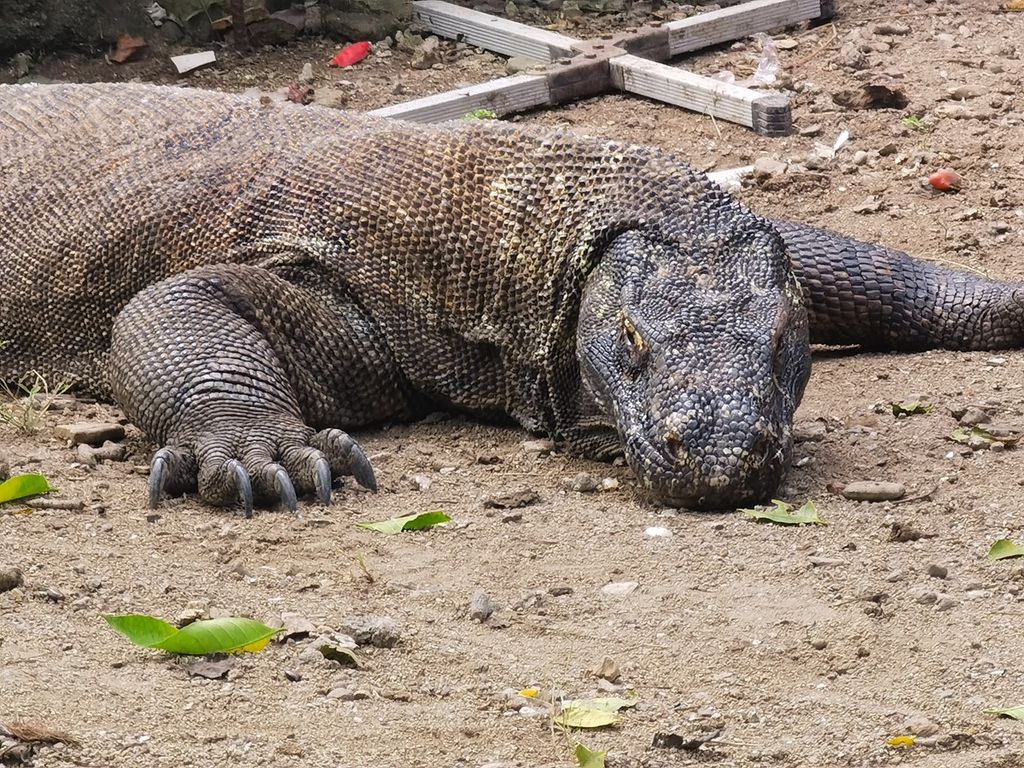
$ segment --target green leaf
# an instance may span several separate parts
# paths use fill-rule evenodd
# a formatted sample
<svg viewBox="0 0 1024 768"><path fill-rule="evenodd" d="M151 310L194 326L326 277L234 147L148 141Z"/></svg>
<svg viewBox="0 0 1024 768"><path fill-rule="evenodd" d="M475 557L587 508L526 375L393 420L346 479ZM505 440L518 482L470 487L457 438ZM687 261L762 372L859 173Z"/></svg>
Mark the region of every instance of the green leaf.
<svg viewBox="0 0 1024 768"><path fill-rule="evenodd" d="M807 524L826 525L826 521L820 518L813 502L809 500L793 513L790 505L782 501L773 499L774 508L762 507L740 509L745 518L759 521L763 521L786 525L803 525Z"/></svg>
<svg viewBox="0 0 1024 768"><path fill-rule="evenodd" d="M1013 447L1021 440L1021 434L1010 431L1001 434L997 434L979 426L975 426L968 429L961 427L954 430L949 436L949 440L968 445L975 444L971 447L977 447L979 443L985 447L989 447L992 443L999 442L1008 447Z"/></svg>
<svg viewBox="0 0 1024 768"><path fill-rule="evenodd" d="M366 523L355 523L359 527L377 531L389 535L397 534L402 531L409 531L429 528L438 524L450 522L451 518L443 512L436 511L411 515L379 521Z"/></svg>
<svg viewBox="0 0 1024 768"><path fill-rule="evenodd" d="M497 114L494 110L487 108L479 108L463 116L463 120L469 121L476 120L497 119Z"/></svg>
<svg viewBox="0 0 1024 768"><path fill-rule="evenodd" d="M1024 721L1024 705L1021 705L1004 709L988 709L984 710L985 713L1002 717L1006 717L1022 721Z"/></svg>
<svg viewBox="0 0 1024 768"><path fill-rule="evenodd" d="M1024 548L1018 545L1009 539L1000 539L993 543L988 554L988 560L995 561L1010 558L1024 556Z"/></svg>
<svg viewBox="0 0 1024 768"><path fill-rule="evenodd" d="M555 724L565 728L580 728L589 729L605 727L619 723L621 719L616 713L594 709L588 709L580 707L570 707L562 710L554 719Z"/></svg>
<svg viewBox="0 0 1024 768"><path fill-rule="evenodd" d="M0 504L41 494L53 492L55 489L50 486L44 476L40 474L20 474L12 477L0 484Z"/></svg>
<svg viewBox="0 0 1024 768"><path fill-rule="evenodd" d="M114 615L109 614L102 616L114 630L128 638L133 644L143 647L154 647L179 631L177 627L152 616L140 614Z"/></svg>
<svg viewBox="0 0 1024 768"><path fill-rule="evenodd" d="M132 614L128 615L104 615L109 625L138 646L163 650L173 653L189 655L204 655L213 653L255 652L261 650L279 630L250 619L231 617L194 622L181 629L148 615Z"/></svg>
<svg viewBox="0 0 1024 768"><path fill-rule="evenodd" d="M921 403L917 401L906 401L901 403L892 402L890 405L894 416L906 415L925 414L929 413L933 410L934 406Z"/></svg>
<svg viewBox="0 0 1024 768"><path fill-rule="evenodd" d="M619 710L636 706L637 699L624 699L616 697L600 697L591 699L564 700L561 704L561 710L554 720L555 724L568 728L598 728L616 724L622 719L616 714Z"/></svg>
<svg viewBox="0 0 1024 768"><path fill-rule="evenodd" d="M614 713L622 709L635 707L637 703L637 699L625 699L617 697L600 697L590 699L564 700L562 703L563 708L581 708Z"/></svg>
<svg viewBox="0 0 1024 768"><path fill-rule="evenodd" d="M581 743L577 743L575 747L575 757L580 768L605 768L605 758L608 751L595 751L589 749Z"/></svg>

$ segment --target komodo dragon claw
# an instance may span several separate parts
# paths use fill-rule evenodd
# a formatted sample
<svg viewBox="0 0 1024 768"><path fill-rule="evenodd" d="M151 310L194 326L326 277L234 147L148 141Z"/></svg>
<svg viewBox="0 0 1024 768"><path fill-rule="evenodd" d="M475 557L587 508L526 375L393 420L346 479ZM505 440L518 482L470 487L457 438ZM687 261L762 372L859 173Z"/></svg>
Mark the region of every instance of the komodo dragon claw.
<svg viewBox="0 0 1024 768"><path fill-rule="evenodd" d="M239 461L235 459L231 459L227 463L226 467L232 472L243 505L245 517L250 519L253 514L253 492L250 478L245 469Z"/></svg>

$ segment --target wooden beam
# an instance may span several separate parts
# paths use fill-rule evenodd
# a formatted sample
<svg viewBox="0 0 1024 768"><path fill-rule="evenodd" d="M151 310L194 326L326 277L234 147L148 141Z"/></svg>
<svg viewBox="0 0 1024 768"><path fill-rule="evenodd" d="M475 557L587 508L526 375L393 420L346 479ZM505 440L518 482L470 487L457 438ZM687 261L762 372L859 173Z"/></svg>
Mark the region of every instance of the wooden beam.
<svg viewBox="0 0 1024 768"><path fill-rule="evenodd" d="M664 24L668 28L670 55L674 56L686 52L742 38L754 34L816 18L822 16L822 0L752 0L740 4Z"/></svg>
<svg viewBox="0 0 1024 768"><path fill-rule="evenodd" d="M610 59L612 83L620 89L659 100L731 122L750 127L758 133L769 136L787 135L792 124L789 100L783 95L752 90L628 54Z"/></svg>
<svg viewBox="0 0 1024 768"><path fill-rule="evenodd" d="M421 122L436 122L461 118L477 109L491 109L499 116L550 104L549 81L547 75L517 75L488 82L370 111L371 115Z"/></svg>
<svg viewBox="0 0 1024 768"><path fill-rule="evenodd" d="M543 63L547 63L575 55L572 46L580 41L570 37L469 9L439 0L418 0L412 3L415 20L423 23L435 34L509 56L521 56Z"/></svg>

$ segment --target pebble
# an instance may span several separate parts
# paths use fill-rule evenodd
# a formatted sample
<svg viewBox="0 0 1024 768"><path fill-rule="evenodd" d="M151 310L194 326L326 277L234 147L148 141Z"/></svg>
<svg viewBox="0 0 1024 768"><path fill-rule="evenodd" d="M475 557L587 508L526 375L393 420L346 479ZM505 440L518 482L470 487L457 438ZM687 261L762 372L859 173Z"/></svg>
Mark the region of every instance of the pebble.
<svg viewBox="0 0 1024 768"><path fill-rule="evenodd" d="M100 448L96 448L86 443L78 444L77 453L81 461L88 466L94 466L97 462L109 460L112 461L120 461L124 459L127 450L125 445L107 440L105 440Z"/></svg>
<svg viewBox="0 0 1024 768"><path fill-rule="evenodd" d="M784 162L768 156L763 156L756 159L753 165L753 176L764 178L782 175L786 172L787 164Z"/></svg>
<svg viewBox="0 0 1024 768"><path fill-rule="evenodd" d="M513 56L506 61L506 73L510 75L529 70L535 67L539 66L539 62L532 58L524 56Z"/></svg>
<svg viewBox="0 0 1024 768"><path fill-rule="evenodd" d="M911 733L917 736L926 737L934 735L939 732L939 726L927 718L922 715L918 714L907 718L904 723L904 728Z"/></svg>
<svg viewBox="0 0 1024 768"><path fill-rule="evenodd" d="M281 639L291 638L298 639L303 639L309 636L315 632L315 627L309 619L299 613L291 612L285 612L281 614L281 620L284 630L280 635Z"/></svg>
<svg viewBox="0 0 1024 768"><path fill-rule="evenodd" d="M958 602L956 599L949 595L940 595L936 603L936 611L947 611L957 606Z"/></svg>
<svg viewBox="0 0 1024 768"><path fill-rule="evenodd" d="M826 649L828 645L828 641L824 639L817 638L809 641L810 646L817 650L822 650Z"/></svg>
<svg viewBox="0 0 1024 768"><path fill-rule="evenodd" d="M0 570L0 592L6 592L17 588L23 585L23 576L22 571L18 568L4 568Z"/></svg>
<svg viewBox="0 0 1024 768"><path fill-rule="evenodd" d="M391 648L399 642L401 635L399 625L391 618L387 616L363 615L347 617L340 625L341 630L351 636L358 645L370 645L385 648Z"/></svg>
<svg viewBox="0 0 1024 768"><path fill-rule="evenodd" d="M639 585L637 581L625 581L623 582L612 582L605 585L599 590L602 595L619 597L628 595L637 589Z"/></svg>
<svg viewBox="0 0 1024 768"><path fill-rule="evenodd" d="M430 69L441 62L440 40L434 36L429 36L423 40L421 44L415 47L411 55L410 65L413 69L420 70Z"/></svg>
<svg viewBox="0 0 1024 768"><path fill-rule="evenodd" d="M593 672L598 677L613 683L619 680L621 676L621 672L616 662L611 657L605 656Z"/></svg>
<svg viewBox="0 0 1024 768"><path fill-rule="evenodd" d="M501 509L517 509L533 505L541 501L541 497L535 490L528 488L519 488L503 491L485 498L483 502L484 508Z"/></svg>
<svg viewBox="0 0 1024 768"><path fill-rule="evenodd" d="M602 491L612 491L618 489L620 485L619 481L615 478L607 477L602 479L600 487Z"/></svg>
<svg viewBox="0 0 1024 768"><path fill-rule="evenodd" d="M869 481L856 481L846 485L842 491L842 495L847 499L873 502L895 500L902 498L906 493L906 488L901 483L893 482Z"/></svg>
<svg viewBox="0 0 1024 768"><path fill-rule="evenodd" d="M658 538L667 538L672 536L672 531L668 528L656 526L652 526L645 529L644 534L646 537L651 539Z"/></svg>
<svg viewBox="0 0 1024 768"><path fill-rule="evenodd" d="M818 442L822 441L826 438L828 431L827 425L824 421L818 420L796 422L793 429L793 438L795 443L814 442Z"/></svg>
<svg viewBox="0 0 1024 768"><path fill-rule="evenodd" d="M600 486L597 480L592 476L586 473L580 473L570 480L566 480L565 484L573 491L584 493L590 493L598 490Z"/></svg>
<svg viewBox="0 0 1024 768"><path fill-rule="evenodd" d="M194 600L188 602L184 610L178 614L175 622L178 627L183 627L197 621L204 620L209 618L209 607L204 601L198 600Z"/></svg>
<svg viewBox="0 0 1024 768"><path fill-rule="evenodd" d="M78 422L78 423L57 425L54 429L54 433L57 438L68 441L74 445L84 443L94 446L100 446L107 441L117 441L123 439L125 434L124 426L114 423Z"/></svg>
<svg viewBox="0 0 1024 768"><path fill-rule="evenodd" d="M893 36L901 36L908 35L911 30L909 26L905 24L897 22L880 22L871 26L870 30L874 35Z"/></svg>
<svg viewBox="0 0 1024 768"><path fill-rule="evenodd" d="M991 415L981 408L973 407L968 407L958 418L959 423L966 426L975 426L981 424L991 422Z"/></svg>
<svg viewBox="0 0 1024 768"><path fill-rule="evenodd" d="M482 590L479 590L472 595L469 606L469 615L471 619L481 622L486 621L495 611L496 607L486 592Z"/></svg>
<svg viewBox="0 0 1024 768"><path fill-rule="evenodd" d="M350 686L345 686L331 689L327 694L327 698L342 701L353 701L357 700L368 699L370 695L367 691Z"/></svg>
<svg viewBox="0 0 1024 768"><path fill-rule="evenodd" d="M948 567L938 564L930 564L927 568L927 574L933 578L942 579L946 579L948 574Z"/></svg>
<svg viewBox="0 0 1024 768"><path fill-rule="evenodd" d="M422 474L415 474L406 477L406 479L411 489L422 492L427 490L432 486L432 481L430 477Z"/></svg>
<svg viewBox="0 0 1024 768"><path fill-rule="evenodd" d="M547 455L551 453L555 450L555 442L549 439L539 439L537 440L531 440L523 441L521 445L524 451L531 453L536 453L539 455Z"/></svg>

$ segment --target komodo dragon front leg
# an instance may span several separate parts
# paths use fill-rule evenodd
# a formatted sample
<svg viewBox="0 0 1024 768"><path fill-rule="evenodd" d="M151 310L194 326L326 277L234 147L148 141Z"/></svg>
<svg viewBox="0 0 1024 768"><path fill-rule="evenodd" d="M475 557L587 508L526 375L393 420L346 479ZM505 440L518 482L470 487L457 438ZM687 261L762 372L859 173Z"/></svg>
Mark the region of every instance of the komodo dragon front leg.
<svg viewBox="0 0 1024 768"><path fill-rule="evenodd" d="M197 268L164 280L139 293L119 314L113 329L109 367L112 390L130 418L160 446L150 467L150 503L155 505L163 493L174 494L196 490L204 501L222 506L240 500L249 516L255 504L279 499L290 510L296 507L296 494L313 493L325 504L331 498L332 476L351 475L363 486L376 491L375 476L361 448L344 432L329 426L368 423L404 413L409 405L404 383L375 325L339 292L297 285L262 267L227 264Z"/></svg>

